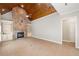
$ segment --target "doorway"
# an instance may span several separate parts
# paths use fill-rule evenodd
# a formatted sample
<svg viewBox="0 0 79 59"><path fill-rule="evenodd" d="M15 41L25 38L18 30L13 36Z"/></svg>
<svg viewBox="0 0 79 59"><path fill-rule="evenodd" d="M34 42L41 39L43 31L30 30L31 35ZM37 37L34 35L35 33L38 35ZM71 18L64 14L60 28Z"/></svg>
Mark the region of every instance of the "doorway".
<svg viewBox="0 0 79 59"><path fill-rule="evenodd" d="M62 33L63 37L62 35L63 39L62 37L62 43L63 45L67 45L71 47L75 47L76 41L76 19L78 19L74 16L75 17L68 17L62 20Z"/></svg>

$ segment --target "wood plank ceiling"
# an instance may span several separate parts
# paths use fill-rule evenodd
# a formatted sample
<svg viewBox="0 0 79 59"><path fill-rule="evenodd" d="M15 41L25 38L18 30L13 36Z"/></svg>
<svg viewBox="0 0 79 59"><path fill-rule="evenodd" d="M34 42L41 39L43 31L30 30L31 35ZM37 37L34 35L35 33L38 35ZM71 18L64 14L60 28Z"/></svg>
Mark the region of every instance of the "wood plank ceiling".
<svg viewBox="0 0 79 59"><path fill-rule="evenodd" d="M29 19L31 20L31 21L36 19L47 15L52 13L56 12L55 8L49 3L0 3L0 13L3 14L8 12L12 10L12 8L17 6L21 7L21 5L24 5L23 9L25 9L25 11L26 11L28 15L30 15ZM6 10L3 10L4 9Z"/></svg>

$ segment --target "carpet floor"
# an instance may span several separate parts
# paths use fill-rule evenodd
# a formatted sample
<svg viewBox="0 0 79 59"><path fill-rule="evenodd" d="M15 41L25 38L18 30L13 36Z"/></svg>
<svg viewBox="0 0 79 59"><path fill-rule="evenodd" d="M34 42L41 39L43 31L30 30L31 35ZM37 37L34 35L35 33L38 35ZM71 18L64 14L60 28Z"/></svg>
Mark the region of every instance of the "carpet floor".
<svg viewBox="0 0 79 59"><path fill-rule="evenodd" d="M38 39L30 37L31 38L26 38L9 41L3 42L0 43L0 56L79 56L79 49L77 49L75 48L73 43L69 43L63 42L62 46L61 44L58 44L51 42L40 39Z"/></svg>

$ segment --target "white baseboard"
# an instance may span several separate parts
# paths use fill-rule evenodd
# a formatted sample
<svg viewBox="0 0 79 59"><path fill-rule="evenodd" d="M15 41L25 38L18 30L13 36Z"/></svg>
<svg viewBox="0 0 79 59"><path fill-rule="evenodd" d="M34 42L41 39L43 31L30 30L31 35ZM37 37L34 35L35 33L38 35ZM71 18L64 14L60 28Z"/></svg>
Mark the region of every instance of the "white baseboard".
<svg viewBox="0 0 79 59"><path fill-rule="evenodd" d="M73 42L75 41L66 40L62 40L65 42Z"/></svg>
<svg viewBox="0 0 79 59"><path fill-rule="evenodd" d="M77 49L79 49L79 47L74 47Z"/></svg>
<svg viewBox="0 0 79 59"><path fill-rule="evenodd" d="M46 38L40 38L36 36L31 35L33 36L32 37L44 40L52 42L59 44L62 44L62 40L61 42L59 42L52 40L48 40L50 39L46 40Z"/></svg>

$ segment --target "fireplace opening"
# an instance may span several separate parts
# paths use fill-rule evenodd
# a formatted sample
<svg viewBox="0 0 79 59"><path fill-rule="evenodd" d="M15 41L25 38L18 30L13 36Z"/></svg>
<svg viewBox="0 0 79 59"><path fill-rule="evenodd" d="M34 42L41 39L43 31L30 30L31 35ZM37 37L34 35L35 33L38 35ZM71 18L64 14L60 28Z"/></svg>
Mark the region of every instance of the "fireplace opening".
<svg viewBox="0 0 79 59"><path fill-rule="evenodd" d="M24 38L24 32L17 32L17 38Z"/></svg>

